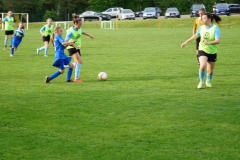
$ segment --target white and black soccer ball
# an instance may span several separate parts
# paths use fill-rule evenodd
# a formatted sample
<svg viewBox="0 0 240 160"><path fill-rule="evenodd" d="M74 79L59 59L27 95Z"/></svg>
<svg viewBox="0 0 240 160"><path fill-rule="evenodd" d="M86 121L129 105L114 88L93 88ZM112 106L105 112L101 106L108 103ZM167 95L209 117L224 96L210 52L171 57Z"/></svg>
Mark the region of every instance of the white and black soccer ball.
<svg viewBox="0 0 240 160"><path fill-rule="evenodd" d="M98 79L102 81L105 81L107 78L107 74L104 72L100 72L98 75Z"/></svg>

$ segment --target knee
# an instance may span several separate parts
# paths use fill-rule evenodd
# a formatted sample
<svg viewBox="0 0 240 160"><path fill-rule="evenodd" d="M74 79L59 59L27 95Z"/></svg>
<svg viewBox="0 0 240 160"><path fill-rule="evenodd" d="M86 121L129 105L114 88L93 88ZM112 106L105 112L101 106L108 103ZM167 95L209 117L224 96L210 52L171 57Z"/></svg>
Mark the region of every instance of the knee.
<svg viewBox="0 0 240 160"><path fill-rule="evenodd" d="M59 71L62 75L64 72L64 70L59 70Z"/></svg>

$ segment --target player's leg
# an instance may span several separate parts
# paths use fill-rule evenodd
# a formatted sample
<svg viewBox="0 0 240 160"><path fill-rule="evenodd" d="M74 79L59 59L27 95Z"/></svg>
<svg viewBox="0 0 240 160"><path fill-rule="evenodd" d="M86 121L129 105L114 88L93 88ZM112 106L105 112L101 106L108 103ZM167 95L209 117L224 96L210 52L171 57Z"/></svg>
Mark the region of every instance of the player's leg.
<svg viewBox="0 0 240 160"><path fill-rule="evenodd" d="M71 79L71 77L74 66L71 61L72 58L70 57L66 57L68 58L64 59L64 64L67 64L69 66L66 78L66 82L72 82Z"/></svg>
<svg viewBox="0 0 240 160"><path fill-rule="evenodd" d="M45 83L49 83L52 79L54 79L59 76L59 75L64 73L64 61L61 59L59 59L55 61L54 62L52 65L58 68L59 68L59 70L55 72L51 75L50 76L46 76L45 81Z"/></svg>
<svg viewBox="0 0 240 160"><path fill-rule="evenodd" d="M212 87L211 82L211 81L213 77L213 71L214 69L217 56L216 54L211 55L209 54L207 65L207 73L206 86L208 87Z"/></svg>
<svg viewBox="0 0 240 160"><path fill-rule="evenodd" d="M12 42L14 34L14 33L12 29L10 32L10 49L12 46Z"/></svg>
<svg viewBox="0 0 240 160"><path fill-rule="evenodd" d="M200 81L197 87L198 88L200 89L200 87L201 89L204 82L205 71L207 64L208 57L207 56L205 52L201 51L198 52L198 53L200 65L199 68L199 79Z"/></svg>
<svg viewBox="0 0 240 160"><path fill-rule="evenodd" d="M82 82L82 80L80 78L82 63L82 57L80 55L80 49L79 52L78 52L73 55L75 62L76 66L75 64L75 81L78 82Z"/></svg>
<svg viewBox="0 0 240 160"><path fill-rule="evenodd" d="M5 31L5 37L4 42L4 46L3 50L6 50L7 49L8 39L8 31Z"/></svg>
<svg viewBox="0 0 240 160"><path fill-rule="evenodd" d="M50 35L47 40L47 41L44 42L44 48L45 46L44 55L46 58L48 55L48 49L49 47Z"/></svg>
<svg viewBox="0 0 240 160"><path fill-rule="evenodd" d="M38 48L37 49L37 54L39 54L41 50L45 50L45 42L47 41L47 37L43 36L42 38L44 45L42 47Z"/></svg>

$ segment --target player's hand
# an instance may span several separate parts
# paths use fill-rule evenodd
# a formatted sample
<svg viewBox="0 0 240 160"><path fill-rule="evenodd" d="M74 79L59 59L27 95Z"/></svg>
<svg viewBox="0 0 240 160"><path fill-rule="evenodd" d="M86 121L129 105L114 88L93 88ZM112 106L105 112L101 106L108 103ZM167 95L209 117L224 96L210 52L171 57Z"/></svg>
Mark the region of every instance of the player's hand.
<svg viewBox="0 0 240 160"><path fill-rule="evenodd" d="M204 42L205 45L209 45L209 42L205 41Z"/></svg>
<svg viewBox="0 0 240 160"><path fill-rule="evenodd" d="M92 39L94 39L94 36L90 35L88 36Z"/></svg>
<svg viewBox="0 0 240 160"><path fill-rule="evenodd" d="M183 48L188 44L185 42L181 44L181 48Z"/></svg>

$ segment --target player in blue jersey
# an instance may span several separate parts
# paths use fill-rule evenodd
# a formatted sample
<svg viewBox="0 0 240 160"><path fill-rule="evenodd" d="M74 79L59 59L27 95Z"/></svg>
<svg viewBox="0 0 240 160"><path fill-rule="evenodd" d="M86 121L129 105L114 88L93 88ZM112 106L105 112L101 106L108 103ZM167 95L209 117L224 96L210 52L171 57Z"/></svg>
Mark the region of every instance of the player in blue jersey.
<svg viewBox="0 0 240 160"><path fill-rule="evenodd" d="M7 48L8 40L9 36L11 40L10 43L10 47L11 49L12 40L14 32L14 25L13 27L14 23L14 18L12 16L12 11L8 11L7 15L3 20L3 21L5 24L5 35L4 46L3 50L6 50Z"/></svg>
<svg viewBox="0 0 240 160"><path fill-rule="evenodd" d="M49 18L46 20L47 24L43 26L40 30L40 34L41 33L44 44L45 45L39 48L37 48L37 53L38 55L40 51L43 50L44 50L44 56L47 57L48 55L48 51L50 38L53 33L54 29L54 26L52 24L52 20L53 19Z"/></svg>
<svg viewBox="0 0 240 160"><path fill-rule="evenodd" d="M21 42L23 37L24 37L24 26L22 22L20 22L18 27L15 31L15 35L14 33L12 43L11 47L12 45L10 52L10 56L11 58L14 54L14 51L16 51L18 47Z"/></svg>
<svg viewBox="0 0 240 160"><path fill-rule="evenodd" d="M54 29L54 33L52 36L52 40L54 37L55 53L55 60L52 65L53 66L59 68L59 70L54 73L50 76L46 76L45 81L45 83L48 83L53 79L57 77L61 74L63 74L65 67L64 69L64 65L68 65L69 67L66 79L66 82L71 82L71 79L72 71L74 67L72 63L71 62L71 57L67 57L64 53L64 50L65 46L75 46L74 43L75 42L67 42L61 37L62 35L62 28L58 26ZM55 33L55 37L54 35Z"/></svg>

